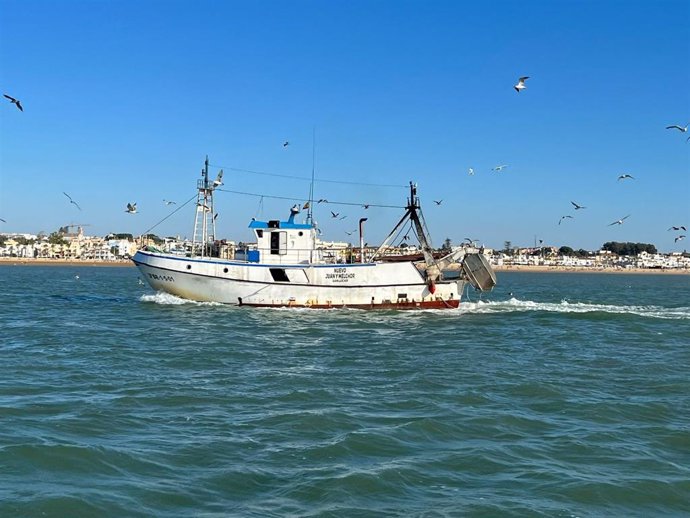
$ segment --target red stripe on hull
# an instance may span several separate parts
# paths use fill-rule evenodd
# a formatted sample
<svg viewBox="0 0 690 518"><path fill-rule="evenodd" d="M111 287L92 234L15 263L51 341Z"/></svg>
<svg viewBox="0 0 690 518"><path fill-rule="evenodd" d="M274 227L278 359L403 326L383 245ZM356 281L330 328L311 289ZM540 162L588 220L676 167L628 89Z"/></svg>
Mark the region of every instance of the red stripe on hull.
<svg viewBox="0 0 690 518"><path fill-rule="evenodd" d="M264 308L293 308L316 309L337 309L342 308L372 310L392 309L397 310L443 309L458 309L460 302L459 298L452 300L439 300L419 302L413 302L362 304L347 304L343 305L333 304L316 304L312 305L294 304L263 304L241 303L240 306Z"/></svg>

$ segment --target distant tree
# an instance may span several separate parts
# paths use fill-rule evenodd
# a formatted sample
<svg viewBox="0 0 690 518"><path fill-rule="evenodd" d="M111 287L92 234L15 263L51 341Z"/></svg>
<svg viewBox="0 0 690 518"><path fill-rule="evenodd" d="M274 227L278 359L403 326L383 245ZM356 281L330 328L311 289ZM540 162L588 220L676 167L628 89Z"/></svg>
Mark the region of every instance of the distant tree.
<svg viewBox="0 0 690 518"><path fill-rule="evenodd" d="M610 251L612 253L623 256L635 256L644 251L650 254L657 254L657 249L653 244L637 243L627 242L623 243L615 242L607 242L602 245L602 250Z"/></svg>
<svg viewBox="0 0 690 518"><path fill-rule="evenodd" d="M64 238L64 236L61 232L57 231L52 233L48 236L48 241L50 244L54 244L61 245L67 244L67 242Z"/></svg>
<svg viewBox="0 0 690 518"><path fill-rule="evenodd" d="M451 238L446 238L444 241L443 245L440 250L443 252L449 253L452 249L452 243L450 239Z"/></svg>
<svg viewBox="0 0 690 518"><path fill-rule="evenodd" d="M558 251L559 255L566 256L571 256L575 255L574 251L571 247L567 246L561 246Z"/></svg>
<svg viewBox="0 0 690 518"><path fill-rule="evenodd" d="M164 242L164 240L155 234L150 233L143 236L141 237L151 239L155 244L159 244Z"/></svg>
<svg viewBox="0 0 690 518"><path fill-rule="evenodd" d="M588 257L591 255L592 255L590 251L586 250L581 248L582 249L577 250L575 253L576 256L581 258Z"/></svg>
<svg viewBox="0 0 690 518"><path fill-rule="evenodd" d="M8 238L8 237L4 235L0 235L0 246L3 246L7 240Z"/></svg>
<svg viewBox="0 0 690 518"><path fill-rule="evenodd" d="M130 233L113 233L115 234L111 234L112 238L113 239L133 241L134 239L133 235Z"/></svg>
<svg viewBox="0 0 690 518"><path fill-rule="evenodd" d="M508 255L512 255L513 251L512 249L512 245L511 241L505 241L504 244L504 248L503 252Z"/></svg>
<svg viewBox="0 0 690 518"><path fill-rule="evenodd" d="M16 239L17 243L21 245L31 245L35 243L35 239L29 239L23 236L18 236Z"/></svg>

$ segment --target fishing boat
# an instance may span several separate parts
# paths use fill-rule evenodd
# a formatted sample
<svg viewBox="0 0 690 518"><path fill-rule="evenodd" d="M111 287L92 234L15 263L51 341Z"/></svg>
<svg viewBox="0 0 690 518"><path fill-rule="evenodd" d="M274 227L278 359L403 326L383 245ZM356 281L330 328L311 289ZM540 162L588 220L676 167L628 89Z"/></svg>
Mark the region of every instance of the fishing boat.
<svg viewBox="0 0 690 518"><path fill-rule="evenodd" d="M138 250L132 260L153 289L195 301L209 301L249 307L282 307L324 309L338 308L379 309L451 309L459 307L464 288L469 285L480 291L491 290L496 283L496 277L481 250L468 246L456 247L440 258L433 250L421 209L416 185L411 182L404 214L377 250L367 253L363 238L363 217L359 225L359 246L344 253L333 253L319 237L320 232L313 218L313 185L308 204L292 206L286 220L279 219L260 221L253 218L249 225L257 241L244 253L228 258L221 258L215 232L214 192L222 183L222 170L215 179L210 181L208 157L198 183L193 245L191 251L183 256L147 247ZM410 224L421 248L421 256L412 256L403 260L387 260L385 254L391 241L405 224ZM297 217L308 206L307 218L300 222ZM454 268L453 275L443 273Z"/></svg>

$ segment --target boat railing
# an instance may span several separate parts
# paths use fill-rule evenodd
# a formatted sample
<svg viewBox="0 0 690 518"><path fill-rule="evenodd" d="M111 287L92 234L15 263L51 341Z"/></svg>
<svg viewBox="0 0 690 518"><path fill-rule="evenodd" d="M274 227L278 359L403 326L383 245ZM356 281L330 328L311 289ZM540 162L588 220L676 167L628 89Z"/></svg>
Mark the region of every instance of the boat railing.
<svg viewBox="0 0 690 518"><path fill-rule="evenodd" d="M341 250L323 249L319 248L315 249L304 249L292 248L278 251L270 248L260 248L255 245L239 246L235 249L234 260L251 263L274 264L278 265L299 264L344 264L348 262L352 262L351 255L347 249Z"/></svg>

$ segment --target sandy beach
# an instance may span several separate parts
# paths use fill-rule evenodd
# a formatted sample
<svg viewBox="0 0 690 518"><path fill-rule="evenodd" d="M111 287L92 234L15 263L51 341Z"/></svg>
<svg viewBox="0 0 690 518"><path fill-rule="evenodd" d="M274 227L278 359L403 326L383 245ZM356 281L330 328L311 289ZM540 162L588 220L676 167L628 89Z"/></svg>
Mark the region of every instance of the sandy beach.
<svg viewBox="0 0 690 518"><path fill-rule="evenodd" d="M641 274L686 275L690 274L690 269L679 269L631 268L615 268L587 267L544 266L527 266L522 265L518 266L493 266L494 271L499 272L514 272L545 273L591 273L614 274Z"/></svg>

